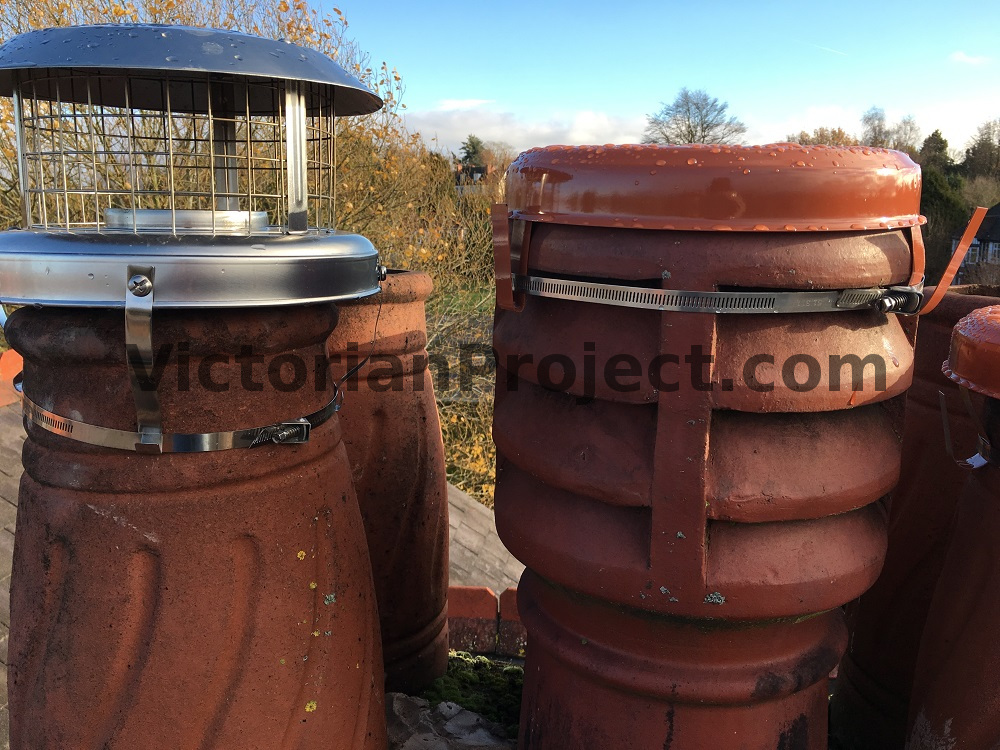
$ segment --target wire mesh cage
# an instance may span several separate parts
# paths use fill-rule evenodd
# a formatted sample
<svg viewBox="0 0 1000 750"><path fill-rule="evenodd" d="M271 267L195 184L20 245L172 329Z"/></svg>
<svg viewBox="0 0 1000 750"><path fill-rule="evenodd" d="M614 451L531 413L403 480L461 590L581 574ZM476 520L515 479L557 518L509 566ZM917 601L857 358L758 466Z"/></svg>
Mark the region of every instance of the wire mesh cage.
<svg viewBox="0 0 1000 750"><path fill-rule="evenodd" d="M249 234L333 228L335 188L334 88L309 82L240 79L211 73L196 77L134 76L69 69L19 81L14 91L25 227L53 232L143 232Z"/></svg>

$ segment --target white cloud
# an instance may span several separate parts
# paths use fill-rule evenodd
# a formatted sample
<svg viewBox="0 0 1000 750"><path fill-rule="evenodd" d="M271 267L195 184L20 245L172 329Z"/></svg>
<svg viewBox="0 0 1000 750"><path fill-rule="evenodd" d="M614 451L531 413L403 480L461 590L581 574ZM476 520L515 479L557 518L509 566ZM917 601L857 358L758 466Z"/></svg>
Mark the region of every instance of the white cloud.
<svg viewBox="0 0 1000 750"><path fill-rule="evenodd" d="M840 127L849 133L857 134L860 130L860 112L839 105L817 105L806 107L800 112L781 118L772 118L748 115L742 118L749 128L744 140L748 143L757 144L781 142L790 134L797 134L803 130L811 133L813 129L820 127Z"/></svg>
<svg viewBox="0 0 1000 750"><path fill-rule="evenodd" d="M420 133L433 150L458 153L462 142L472 133L486 141L504 141L520 151L536 146L560 144L572 145L640 142L646 123L645 115L585 110L539 115L529 111L504 111L486 102L458 109L407 110L406 121L409 128ZM783 101L761 102L755 113L734 105L733 112L749 126L743 141L752 145L783 141L787 135L822 127L841 127L850 134L860 135L862 113L874 104L884 106L888 123L895 123L908 114L914 116L924 138L936 129L940 129L952 148L964 149L979 123L996 116L992 109L984 108L983 101L1000 101L1000 85L989 84L972 95L957 95L930 100L899 97L881 102L876 99L866 99L856 104L819 104L797 108L783 105Z"/></svg>
<svg viewBox="0 0 1000 750"><path fill-rule="evenodd" d="M936 129L940 130L952 148L964 149L980 123L995 116L993 109L983 107L983 102L995 101L1000 95L1000 86L985 86L973 95L937 98L933 100L917 99L903 103L897 102L884 104L887 122L892 125L908 115L913 115L920 130L920 142ZM749 127L744 140L749 143L764 143L782 140L789 134L796 134L802 130L809 132L818 127L841 127L849 133L858 136L862 129L860 120L864 111L874 104L883 105L875 99L855 106L821 105L805 107L799 112L770 117L766 114L740 116Z"/></svg>
<svg viewBox="0 0 1000 750"><path fill-rule="evenodd" d="M495 100L485 99L473 99L444 99L439 102L437 108L438 111L448 111L470 109L476 108L484 105L493 103Z"/></svg>
<svg viewBox="0 0 1000 750"><path fill-rule="evenodd" d="M963 51L955 51L950 55L950 59L953 61L965 64L974 65L981 65L990 61L991 58L984 56L975 56L969 55Z"/></svg>
<svg viewBox="0 0 1000 750"><path fill-rule="evenodd" d="M501 141L511 144L518 152L532 147L559 144L572 145L639 142L645 125L645 117L629 117L588 110L583 110L545 118L534 118L529 115L505 112L482 106L455 109L406 112L406 123L411 130L419 132L434 150L458 152L461 144L469 134L474 134L485 141Z"/></svg>

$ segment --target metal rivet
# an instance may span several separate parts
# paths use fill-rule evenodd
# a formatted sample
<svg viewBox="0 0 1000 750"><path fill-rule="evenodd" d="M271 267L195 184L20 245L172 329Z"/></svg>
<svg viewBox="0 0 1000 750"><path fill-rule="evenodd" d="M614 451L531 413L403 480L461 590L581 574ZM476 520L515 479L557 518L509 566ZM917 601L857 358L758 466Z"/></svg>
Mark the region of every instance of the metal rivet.
<svg viewBox="0 0 1000 750"><path fill-rule="evenodd" d="M128 289L134 296L141 297L147 296L153 289L152 281L144 275L138 274L130 278L127 285Z"/></svg>

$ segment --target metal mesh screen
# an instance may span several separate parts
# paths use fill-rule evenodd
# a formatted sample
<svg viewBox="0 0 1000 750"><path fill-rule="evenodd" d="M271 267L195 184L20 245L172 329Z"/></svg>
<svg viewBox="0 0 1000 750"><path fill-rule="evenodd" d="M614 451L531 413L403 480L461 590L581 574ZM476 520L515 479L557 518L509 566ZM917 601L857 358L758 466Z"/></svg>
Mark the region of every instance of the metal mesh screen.
<svg viewBox="0 0 1000 750"><path fill-rule="evenodd" d="M49 231L94 232L247 233L284 231L289 215L289 176L306 181L297 194L306 196L309 227L334 227L335 154L332 88L280 81L227 81L216 75L180 80L71 71L22 82L16 102L25 227ZM304 116L304 127L292 128L291 156L301 161L296 170L289 166L288 102L301 103L291 108L292 116Z"/></svg>

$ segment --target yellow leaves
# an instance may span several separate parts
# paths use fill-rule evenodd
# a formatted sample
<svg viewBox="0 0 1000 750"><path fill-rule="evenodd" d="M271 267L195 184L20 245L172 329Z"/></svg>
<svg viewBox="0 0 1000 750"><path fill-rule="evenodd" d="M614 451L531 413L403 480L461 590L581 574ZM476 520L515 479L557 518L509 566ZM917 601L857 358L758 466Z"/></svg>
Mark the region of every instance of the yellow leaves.
<svg viewBox="0 0 1000 750"><path fill-rule="evenodd" d="M491 438L492 404L490 400L465 402L443 402L438 405L442 415L442 430L446 449L447 471L450 482L473 495L486 504L492 506L495 478L495 448Z"/></svg>
<svg viewBox="0 0 1000 750"><path fill-rule="evenodd" d="M288 12L290 8L288 2L285 0L281 0L277 7L279 12L284 13Z"/></svg>

